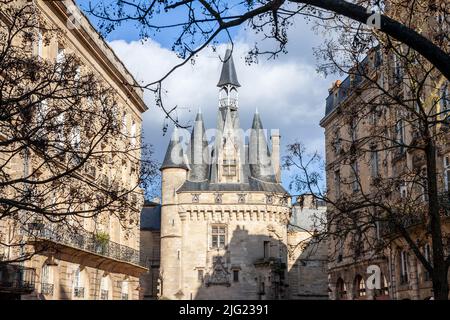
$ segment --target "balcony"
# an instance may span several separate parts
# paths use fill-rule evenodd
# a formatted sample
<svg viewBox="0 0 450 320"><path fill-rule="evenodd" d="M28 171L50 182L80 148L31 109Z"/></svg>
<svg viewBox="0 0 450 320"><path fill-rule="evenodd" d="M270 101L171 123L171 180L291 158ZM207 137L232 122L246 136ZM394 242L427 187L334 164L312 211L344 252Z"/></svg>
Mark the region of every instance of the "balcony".
<svg viewBox="0 0 450 320"><path fill-rule="evenodd" d="M35 289L35 269L12 264L0 264L0 292L12 293L19 294L27 294L33 292Z"/></svg>
<svg viewBox="0 0 450 320"><path fill-rule="evenodd" d="M220 106L221 107L229 107L233 109L237 109L238 105L238 102L236 98L223 98L219 100Z"/></svg>
<svg viewBox="0 0 450 320"><path fill-rule="evenodd" d="M108 300L108 294L109 294L108 290L106 290L102 289L100 293L100 299L103 300Z"/></svg>
<svg viewBox="0 0 450 320"><path fill-rule="evenodd" d="M132 248L109 240L109 239L101 238L92 233L83 230L79 230L75 233L63 227L57 228L51 228L41 225L40 228L29 228L24 231L29 237L29 241L43 245L41 249L45 251L50 247L57 250L61 255L66 255L67 259L71 260L75 257L79 257L84 265L98 268L98 264L102 266L101 268L111 272L126 273L134 276L138 276L147 271L144 263L140 261L140 255L139 251Z"/></svg>
<svg viewBox="0 0 450 320"><path fill-rule="evenodd" d="M74 297L79 298L84 298L84 287L74 287L74 289L73 293Z"/></svg>
<svg viewBox="0 0 450 320"><path fill-rule="evenodd" d="M54 292L54 284L46 283L41 283L41 293L45 295L49 295L52 296Z"/></svg>

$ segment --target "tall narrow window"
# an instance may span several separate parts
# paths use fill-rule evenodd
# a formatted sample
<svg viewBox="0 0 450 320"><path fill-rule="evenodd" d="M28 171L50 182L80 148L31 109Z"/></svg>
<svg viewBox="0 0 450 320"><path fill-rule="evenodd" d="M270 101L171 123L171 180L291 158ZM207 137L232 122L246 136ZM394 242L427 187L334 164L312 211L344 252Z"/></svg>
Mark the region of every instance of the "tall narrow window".
<svg viewBox="0 0 450 320"><path fill-rule="evenodd" d="M211 240L211 244L213 248L223 248L225 247L226 235L226 227L224 226L217 225L213 225L211 235L212 239Z"/></svg>
<svg viewBox="0 0 450 320"><path fill-rule="evenodd" d="M334 182L335 196L337 200L340 196L340 189L341 181L340 174L340 170L335 170L334 175Z"/></svg>
<svg viewBox="0 0 450 320"><path fill-rule="evenodd" d="M104 276L104 277L101 278L100 291L100 300L108 300L109 298L109 283L108 278Z"/></svg>
<svg viewBox="0 0 450 320"><path fill-rule="evenodd" d="M351 171L352 177L352 190L355 192L359 191L359 168L358 163L356 160L352 165L352 173Z"/></svg>
<svg viewBox="0 0 450 320"><path fill-rule="evenodd" d="M424 246L423 250L423 254L428 263L432 263L431 256L431 249L429 244L428 243ZM427 281L431 279L430 274L427 269L423 267L424 271L424 280Z"/></svg>
<svg viewBox="0 0 450 320"><path fill-rule="evenodd" d="M396 137L396 141L398 145L400 153L403 153L404 151L405 133L404 127L404 123L403 119L399 119L396 123L395 128Z"/></svg>
<svg viewBox="0 0 450 320"><path fill-rule="evenodd" d="M122 132L123 134L127 134L128 130L127 129L127 116L126 112L123 112L122 117Z"/></svg>
<svg viewBox="0 0 450 320"><path fill-rule="evenodd" d="M398 83L399 82L401 82L403 75L403 73L400 58L395 54L393 55L394 73L394 81Z"/></svg>
<svg viewBox="0 0 450 320"><path fill-rule="evenodd" d="M84 294L85 294L84 290L82 274L80 268L78 268L74 271L73 280L73 296L77 298L84 298Z"/></svg>
<svg viewBox="0 0 450 320"><path fill-rule="evenodd" d="M266 259L270 258L270 241L264 241L264 259Z"/></svg>
<svg viewBox="0 0 450 320"><path fill-rule="evenodd" d="M51 268L48 264L44 264L42 268L41 281L41 293L47 295L53 295L53 282Z"/></svg>
<svg viewBox="0 0 450 320"><path fill-rule="evenodd" d="M202 269L200 269L196 272L198 273L197 276L199 282L202 283L203 283L204 279L204 270Z"/></svg>
<svg viewBox="0 0 450 320"><path fill-rule="evenodd" d="M129 300L129 285L128 281L122 281L121 292L121 300Z"/></svg>
<svg viewBox="0 0 450 320"><path fill-rule="evenodd" d="M440 106L440 112L444 112L450 110L450 103L449 86L450 85L446 84L445 85L441 87L440 94L440 100L439 102Z"/></svg>
<svg viewBox="0 0 450 320"><path fill-rule="evenodd" d="M39 59L43 58L43 36L41 31L39 29L37 37L37 55Z"/></svg>
<svg viewBox="0 0 450 320"><path fill-rule="evenodd" d="M377 152L376 150L371 152L371 173L373 178L377 177L379 174L379 163L378 150Z"/></svg>
<svg viewBox="0 0 450 320"><path fill-rule="evenodd" d="M405 284L408 283L408 255L406 251L401 251L400 256L400 282L401 284Z"/></svg>
<svg viewBox="0 0 450 320"><path fill-rule="evenodd" d="M233 281L235 282L239 282L239 270L233 270Z"/></svg>
<svg viewBox="0 0 450 320"><path fill-rule="evenodd" d="M58 49L56 58L57 70L58 73L62 73L62 65L65 59L65 52L64 48L60 47Z"/></svg>
<svg viewBox="0 0 450 320"><path fill-rule="evenodd" d="M450 155L446 155L444 158L444 187L445 191L450 191Z"/></svg>
<svg viewBox="0 0 450 320"><path fill-rule="evenodd" d="M131 130L130 135L131 133L131 143L132 147L135 147L136 145L136 124L135 120L132 120Z"/></svg>

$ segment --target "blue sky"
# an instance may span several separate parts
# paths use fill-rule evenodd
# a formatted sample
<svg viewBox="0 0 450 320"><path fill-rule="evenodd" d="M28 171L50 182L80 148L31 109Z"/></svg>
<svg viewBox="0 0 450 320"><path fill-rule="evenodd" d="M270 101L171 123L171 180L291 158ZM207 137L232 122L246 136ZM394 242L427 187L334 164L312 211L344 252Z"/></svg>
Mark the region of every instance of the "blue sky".
<svg viewBox="0 0 450 320"><path fill-rule="evenodd" d="M311 30L311 26L300 16L289 30L288 53L280 55L276 60L261 59L258 64L245 65L245 55L258 39L252 32L241 27L233 29L231 34L235 43L234 58L239 80L242 86L239 95L241 125L243 129L249 128L255 109L259 110L264 127L268 129L279 129L281 136L281 152L285 150L286 145L297 140L303 142L311 152L316 150L324 155L324 135L319 123L324 114L326 97L334 77L325 79L315 71L317 63L313 54L313 48L320 45L322 38ZM206 128L214 128L216 124L216 115L218 103L218 91L216 85L219 78L221 65L219 54L223 57L226 47L226 42L218 47L217 53L208 48L200 54L194 65L190 63L170 76L164 84L164 89L168 91L163 98L167 107L177 106L177 116L182 123L193 121L197 110L201 108L205 121ZM138 81L148 83L156 80L174 65L180 61L170 49L176 32L162 31L144 42L140 41L138 30L131 22L118 28L107 37L108 42ZM162 112L156 108L154 96L147 91L144 99L150 109L144 114L143 132L145 141L153 145L156 161L162 161L173 126L169 124L169 132L164 136L162 130L164 119ZM288 188L290 172L282 172L283 185ZM78 0L82 8L87 4L88 0ZM91 18L94 25L98 22ZM268 46L268 42L261 45Z"/></svg>

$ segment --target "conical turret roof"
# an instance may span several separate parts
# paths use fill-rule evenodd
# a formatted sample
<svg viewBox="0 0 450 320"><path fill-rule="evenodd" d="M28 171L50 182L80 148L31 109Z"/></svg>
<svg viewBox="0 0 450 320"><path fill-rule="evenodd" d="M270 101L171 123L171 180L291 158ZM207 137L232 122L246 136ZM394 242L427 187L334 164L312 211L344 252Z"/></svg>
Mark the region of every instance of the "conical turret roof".
<svg viewBox="0 0 450 320"><path fill-rule="evenodd" d="M221 73L219 83L218 81L217 87L221 87L225 85L233 85L237 87L240 87L237 77L236 69L235 68L231 49L227 49L226 51Z"/></svg>
<svg viewBox="0 0 450 320"><path fill-rule="evenodd" d="M175 127L170 141L165 156L164 160L160 169L161 170L168 168L180 168L188 170L189 169L186 163L186 158L180 140L179 134L177 128Z"/></svg>

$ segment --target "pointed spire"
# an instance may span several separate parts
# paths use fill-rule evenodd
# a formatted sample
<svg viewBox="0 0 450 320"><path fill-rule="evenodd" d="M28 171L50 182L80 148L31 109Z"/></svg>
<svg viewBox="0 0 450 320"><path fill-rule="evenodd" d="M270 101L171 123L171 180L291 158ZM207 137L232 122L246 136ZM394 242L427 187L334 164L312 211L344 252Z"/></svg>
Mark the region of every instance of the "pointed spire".
<svg viewBox="0 0 450 320"><path fill-rule="evenodd" d="M232 51L231 49L227 49L226 51L224 60L220 77L220 79L217 85L219 87L226 85L232 85L237 87L241 87L238 81L233 59L232 55Z"/></svg>
<svg viewBox="0 0 450 320"><path fill-rule="evenodd" d="M259 113L255 112L252 124L252 127L250 135L249 148L249 163L251 176L258 179L265 181L271 182L275 182L274 170L271 161L271 157L269 148L267 143Z"/></svg>
<svg viewBox="0 0 450 320"><path fill-rule="evenodd" d="M191 138L187 154L188 162L190 167L189 178L190 181L203 181L208 179L209 175L210 152L209 150L208 143L205 132L205 128L202 115L199 109L191 134Z"/></svg>
<svg viewBox="0 0 450 320"><path fill-rule="evenodd" d="M165 156L164 160L160 169L161 170L168 168L180 168L188 170L188 166L187 166L184 152L181 144L179 134L176 126L175 127L170 141Z"/></svg>

